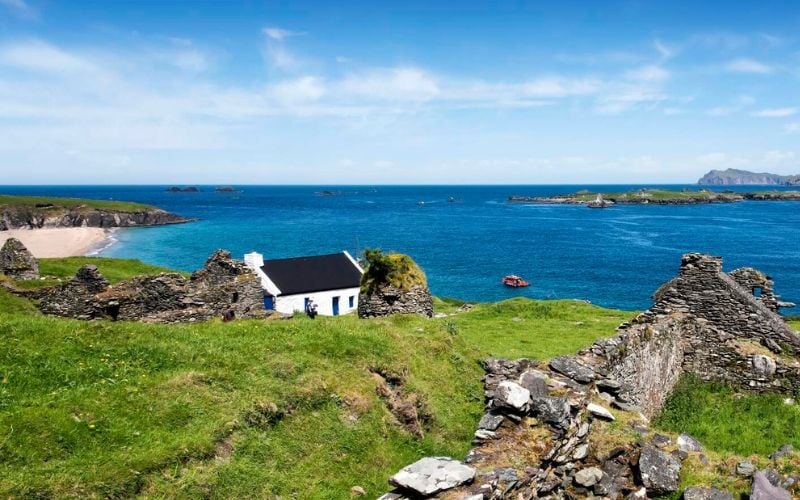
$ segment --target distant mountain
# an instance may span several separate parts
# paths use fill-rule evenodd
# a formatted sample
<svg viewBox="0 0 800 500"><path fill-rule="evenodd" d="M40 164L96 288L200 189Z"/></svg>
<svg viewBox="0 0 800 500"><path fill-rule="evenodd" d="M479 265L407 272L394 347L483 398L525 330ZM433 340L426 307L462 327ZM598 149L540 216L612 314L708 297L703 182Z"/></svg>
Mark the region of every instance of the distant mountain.
<svg viewBox="0 0 800 500"><path fill-rule="evenodd" d="M730 169L723 170L712 170L699 179L698 184L703 185L769 185L800 186L800 175L785 176L771 173L759 173L736 169Z"/></svg>

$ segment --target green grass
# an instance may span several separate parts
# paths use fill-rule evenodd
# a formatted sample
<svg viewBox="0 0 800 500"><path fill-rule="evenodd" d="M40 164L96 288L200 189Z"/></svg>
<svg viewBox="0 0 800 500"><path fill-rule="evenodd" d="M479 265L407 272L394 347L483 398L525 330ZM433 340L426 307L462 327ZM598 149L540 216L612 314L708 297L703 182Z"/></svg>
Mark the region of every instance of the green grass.
<svg viewBox="0 0 800 500"><path fill-rule="evenodd" d="M618 192L602 193L603 198L616 201L646 200L661 201L698 199L721 198L731 198L737 195L732 194L717 192L706 190L691 190L683 191L659 189L647 189L627 192ZM574 194L575 199L579 201L592 201L596 198L598 193L584 192Z"/></svg>
<svg viewBox="0 0 800 500"><path fill-rule="evenodd" d="M36 196L26 196L0 195L0 208L5 205L14 206L21 206L34 208L38 205L45 205L50 204L55 207L74 208L85 206L90 208L111 210L123 212L133 212L151 209L155 207L148 205L134 202L102 200ZM45 208L40 208L40 210L48 210Z"/></svg>
<svg viewBox="0 0 800 500"><path fill-rule="evenodd" d="M78 256L80 257L54 258L46 258L38 259L40 274L44 279L36 280L18 281L14 282L18 288L29 289L55 285L74 276L78 269L86 264L95 264L101 273L111 284L140 275L156 275L162 272L176 272L170 269L144 263L138 260ZM188 273L180 273L188 276Z"/></svg>
<svg viewBox="0 0 800 500"><path fill-rule="evenodd" d="M537 301L521 298L516 298L496 303L483 303L475 305L472 311L447 318L447 322L452 323L464 337L488 355L513 358L526 357L545 359L558 355L573 353L580 348L588 345L598 338L613 336L616 328L621 322L631 319L635 313L601 308L581 301L569 300Z"/></svg>
<svg viewBox="0 0 800 500"><path fill-rule="evenodd" d="M602 336L612 335L617 322L631 315L569 301L540 302L521 299L476 306L472 311L434 320L409 315L363 321L353 316L283 321L246 320L177 325L150 325L133 322L79 321L42 316L28 302L0 289L0 432L0 497L49 496L257 497L348 498L351 486L359 485L373 498L388 490L386 479L398 469L426 455L465 456L482 409L481 361L490 355L548 357L569 352ZM422 438L416 438L400 426L377 394L371 368L405 376L404 391L419 394L432 418ZM42 271L65 279L85 261L94 262L113 282L134 274L161 270L132 260L71 258L42 261ZM436 299L437 310L455 312L461 301ZM270 423L269 403L288 414Z"/></svg>
<svg viewBox="0 0 800 500"><path fill-rule="evenodd" d="M783 404L784 394L769 394L737 393L729 387L719 384L702 382L691 376L684 376L667 402L663 410L653 423L656 428L674 432L686 432L694 436L706 447L712 450L746 456L754 454L766 455L775 451L782 445L789 443L800 449L800 406Z"/></svg>

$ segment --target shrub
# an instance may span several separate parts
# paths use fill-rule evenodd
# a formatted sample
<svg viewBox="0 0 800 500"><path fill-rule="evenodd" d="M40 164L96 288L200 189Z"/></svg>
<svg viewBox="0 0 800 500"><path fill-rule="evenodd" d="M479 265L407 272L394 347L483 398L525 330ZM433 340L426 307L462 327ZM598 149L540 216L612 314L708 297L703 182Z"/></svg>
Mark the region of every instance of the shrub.
<svg viewBox="0 0 800 500"><path fill-rule="evenodd" d="M369 291L378 285L387 284L406 290L418 285L423 286L427 285L425 274L420 268L408 255L396 253L390 254L383 253L381 249L366 249L364 255L367 265L361 281L362 290Z"/></svg>

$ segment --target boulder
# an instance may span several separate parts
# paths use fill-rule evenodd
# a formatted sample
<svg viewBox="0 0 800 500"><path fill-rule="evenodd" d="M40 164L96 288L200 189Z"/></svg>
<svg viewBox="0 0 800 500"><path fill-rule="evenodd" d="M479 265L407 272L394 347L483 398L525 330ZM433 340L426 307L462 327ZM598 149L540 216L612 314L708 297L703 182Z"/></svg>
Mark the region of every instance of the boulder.
<svg viewBox="0 0 800 500"><path fill-rule="evenodd" d="M531 413L540 419L544 422L564 429L568 428L570 419L570 407L567 397L545 397L543 398L535 398L531 400Z"/></svg>
<svg viewBox="0 0 800 500"><path fill-rule="evenodd" d="M575 474L574 479L575 483L581 486L588 488L593 486L599 482L603 477L604 473L600 468L594 467L590 467L588 468L582 469Z"/></svg>
<svg viewBox="0 0 800 500"><path fill-rule="evenodd" d="M530 398L530 392L526 389L515 382L507 381L503 381L499 383L495 393L495 406L502 408L508 408L521 413L527 411Z"/></svg>
<svg viewBox="0 0 800 500"><path fill-rule="evenodd" d="M593 370L577 362L569 356L559 356L551 360L549 364L550 368L557 372L562 374L580 383L585 384L592 382L595 378L595 374Z"/></svg>
<svg viewBox="0 0 800 500"><path fill-rule="evenodd" d="M13 238L9 238L5 243L0 250L0 272L10 278L17 280L33 280L39 278L39 271L37 261L20 240Z"/></svg>
<svg viewBox="0 0 800 500"><path fill-rule="evenodd" d="M391 485L424 497L433 495L473 481L476 473L474 469L448 457L426 457L405 467L388 480Z"/></svg>
<svg viewBox="0 0 800 500"><path fill-rule="evenodd" d="M763 471L757 471L754 476L751 487L750 500L791 500L791 494L785 489L779 486L775 486L770 483L766 475Z"/></svg>
<svg viewBox="0 0 800 500"><path fill-rule="evenodd" d="M794 449L791 444L784 444L775 452L769 455L770 460L776 460L780 458L784 457L790 454Z"/></svg>
<svg viewBox="0 0 800 500"><path fill-rule="evenodd" d="M775 360L772 358L761 354L757 354L752 357L752 362L755 372L762 376L766 377L770 377L774 375L777 368Z"/></svg>
<svg viewBox="0 0 800 500"><path fill-rule="evenodd" d="M744 460L746 461L741 461L736 464L735 472L738 475L746 477L751 477L757 471L755 466L752 462Z"/></svg>
<svg viewBox="0 0 800 500"><path fill-rule="evenodd" d="M693 486L686 489L683 494L683 500L733 500L733 494L713 488Z"/></svg>
<svg viewBox="0 0 800 500"><path fill-rule="evenodd" d="M702 447L698 440L689 434L683 433L677 438L676 442L677 446L680 451L689 452L702 452Z"/></svg>
<svg viewBox="0 0 800 500"><path fill-rule="evenodd" d="M645 444L642 448L638 465L638 470L641 482L647 490L648 495L664 495L677 491L679 485L681 465L680 461L669 453L664 452L649 444Z"/></svg>

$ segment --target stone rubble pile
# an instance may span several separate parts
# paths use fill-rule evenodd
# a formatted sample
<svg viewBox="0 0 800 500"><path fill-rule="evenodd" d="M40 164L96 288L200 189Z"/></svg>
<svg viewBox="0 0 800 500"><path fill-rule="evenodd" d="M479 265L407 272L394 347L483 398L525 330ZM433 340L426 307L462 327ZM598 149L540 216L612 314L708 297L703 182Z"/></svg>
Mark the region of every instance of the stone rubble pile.
<svg viewBox="0 0 800 500"><path fill-rule="evenodd" d="M138 276L111 286L94 265L85 265L64 285L38 293L39 307L45 314L87 320L99 318L109 318L115 320L139 320L158 323L166 323L199 321L221 316L230 311L237 317L261 317L266 315L263 303L263 292L258 277L242 262L232 259L229 252L220 249L211 255L202 269L195 271L189 279L178 273L164 273L154 276Z"/></svg>
<svg viewBox="0 0 800 500"><path fill-rule="evenodd" d="M39 278L39 270L37 261L21 241L15 238L8 238L0 250L0 273L10 278L17 280L34 280Z"/></svg>
<svg viewBox="0 0 800 500"><path fill-rule="evenodd" d="M432 318L434 314L432 296L427 286L417 285L404 289L387 284L381 284L368 291L364 291L359 295L358 310L358 316L362 318L379 317L395 314L416 314Z"/></svg>

